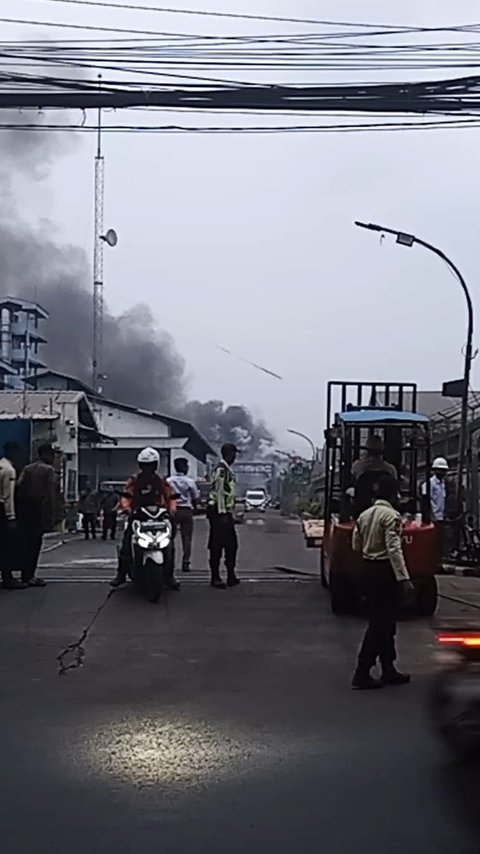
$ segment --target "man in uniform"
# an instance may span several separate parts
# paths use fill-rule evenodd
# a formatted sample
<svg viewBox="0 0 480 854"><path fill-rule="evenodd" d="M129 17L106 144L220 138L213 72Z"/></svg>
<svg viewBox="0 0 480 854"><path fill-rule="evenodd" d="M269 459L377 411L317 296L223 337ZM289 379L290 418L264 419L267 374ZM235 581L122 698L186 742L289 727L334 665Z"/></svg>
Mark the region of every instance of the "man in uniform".
<svg viewBox="0 0 480 854"><path fill-rule="evenodd" d="M402 685L410 682L410 675L399 672L395 666L396 655L395 640L398 603L401 593L411 593L413 588L403 555L401 537L401 517L395 506L398 500L398 484L397 479L387 475L379 480L376 500L373 506L361 513L354 528L352 544L354 550L362 553L364 579L369 621L358 658L357 668L352 681L352 687L360 690L378 688L384 685ZM370 671L375 665L379 658L382 669L382 680L371 677Z"/></svg>
<svg viewBox="0 0 480 854"><path fill-rule="evenodd" d="M235 573L238 542L234 520L235 496L235 478L231 467L235 461L238 451L234 444L226 443L221 447L221 460L214 473L208 500L207 515L210 526L210 532L208 544L210 555L211 585L217 589L237 586L240 582ZM227 570L227 586L222 579L220 573L220 565L223 553L225 553L225 563Z"/></svg>
<svg viewBox="0 0 480 854"><path fill-rule="evenodd" d="M430 507L431 519L435 527L437 540L438 558L440 566L443 561L445 549L445 531L446 509L447 494L446 477L449 470L449 466L447 460L442 457L437 457L432 464L432 475L430 479ZM422 484L422 492L423 500L426 501L427 491L427 482Z"/></svg>

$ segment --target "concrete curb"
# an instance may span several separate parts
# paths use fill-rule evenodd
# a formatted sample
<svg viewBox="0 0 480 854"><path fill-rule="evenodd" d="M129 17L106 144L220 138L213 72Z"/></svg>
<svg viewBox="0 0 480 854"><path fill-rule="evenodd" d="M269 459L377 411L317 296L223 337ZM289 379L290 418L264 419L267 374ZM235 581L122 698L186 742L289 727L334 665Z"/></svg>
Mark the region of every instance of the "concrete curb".
<svg viewBox="0 0 480 854"><path fill-rule="evenodd" d="M454 566L444 567L444 574L448 576L465 577L479 577L479 573L477 569L472 567Z"/></svg>

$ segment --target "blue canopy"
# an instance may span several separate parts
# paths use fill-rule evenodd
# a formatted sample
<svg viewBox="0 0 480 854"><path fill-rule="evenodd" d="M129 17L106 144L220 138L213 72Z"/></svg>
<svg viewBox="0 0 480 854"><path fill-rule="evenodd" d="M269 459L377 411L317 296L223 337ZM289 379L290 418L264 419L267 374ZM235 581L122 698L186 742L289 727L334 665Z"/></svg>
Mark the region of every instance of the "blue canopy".
<svg viewBox="0 0 480 854"><path fill-rule="evenodd" d="M336 415L336 420L342 423L362 426L367 426L371 424L414 424L418 423L425 424L429 421L428 417L422 414L392 409L369 409L365 410L354 410L342 412Z"/></svg>

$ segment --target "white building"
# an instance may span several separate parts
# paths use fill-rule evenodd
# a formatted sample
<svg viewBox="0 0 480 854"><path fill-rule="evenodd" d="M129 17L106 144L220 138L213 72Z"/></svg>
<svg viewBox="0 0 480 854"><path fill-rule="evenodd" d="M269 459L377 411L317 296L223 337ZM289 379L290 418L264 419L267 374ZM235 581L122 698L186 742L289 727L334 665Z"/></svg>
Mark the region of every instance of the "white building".
<svg viewBox="0 0 480 854"><path fill-rule="evenodd" d="M5 391L0 391L0 447L8 441L16 441L22 449L21 461L23 465L36 458L36 450L41 443L50 442L58 449L57 464L61 493L66 501L75 501L78 495L80 461L83 445L90 447L93 439L97 442L109 441L99 434L91 406L85 394L79 391Z"/></svg>
<svg viewBox="0 0 480 854"><path fill-rule="evenodd" d="M137 470L136 458L140 450L147 446L154 447L160 454L160 469L162 474L168 475L174 471L174 459L181 456L189 460L191 477L198 479L204 477L209 457L216 454L206 441L190 423L183 420L109 400L95 394L91 388L75 378L53 371L47 371L37 376L35 382L37 389L75 390L86 395L95 418L95 426L98 433L97 437L92 434L92 441L89 446L82 444L80 458L80 479L82 484L87 478L97 484L106 481L123 481Z"/></svg>

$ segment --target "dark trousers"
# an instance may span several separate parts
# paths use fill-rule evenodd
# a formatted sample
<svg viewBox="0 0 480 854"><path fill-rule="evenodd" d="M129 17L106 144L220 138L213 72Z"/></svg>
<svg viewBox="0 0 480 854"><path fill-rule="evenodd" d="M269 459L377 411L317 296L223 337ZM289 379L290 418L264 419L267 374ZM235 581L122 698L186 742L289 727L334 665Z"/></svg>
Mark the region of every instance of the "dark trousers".
<svg viewBox="0 0 480 854"><path fill-rule="evenodd" d="M114 540L116 535L117 521L117 513L108 513L103 515L103 521L102 538L106 540L109 533L112 540Z"/></svg>
<svg viewBox="0 0 480 854"><path fill-rule="evenodd" d="M15 535L9 528L3 503L0 503L0 571L3 582L9 581L12 577L14 542Z"/></svg>
<svg viewBox="0 0 480 854"><path fill-rule="evenodd" d="M37 526L29 525L26 526L20 525L19 530L19 547L21 559L21 567L22 581L27 582L31 581L35 576L42 545L43 534L43 530Z"/></svg>
<svg viewBox="0 0 480 854"><path fill-rule="evenodd" d="M369 671L379 659L383 669L391 668L396 658L395 638L398 603L398 585L389 561L370 561L364 560L363 567L368 618L369 622L360 651L358 661L359 670Z"/></svg>
<svg viewBox="0 0 480 854"><path fill-rule="evenodd" d="M212 580L218 580L220 576L220 565L223 553L229 578L235 575L237 551L238 551L238 540L233 517L231 513L223 514L218 514L216 510L211 510L208 514L210 529L208 547L210 554L210 567Z"/></svg>
<svg viewBox="0 0 480 854"><path fill-rule="evenodd" d="M85 538L88 540L91 533L92 538L96 538L96 517L94 513L84 513L83 516L82 522Z"/></svg>
<svg viewBox="0 0 480 854"><path fill-rule="evenodd" d="M192 546L194 522L194 518L193 509L186 507L178 507L174 517L175 527L175 534L179 533L182 544L182 568L187 570L190 566Z"/></svg>

